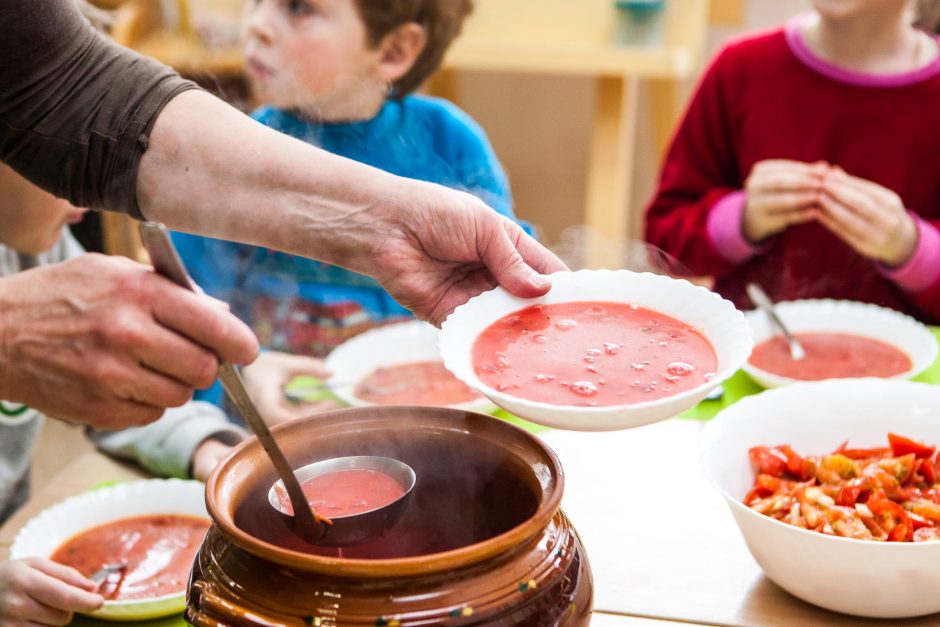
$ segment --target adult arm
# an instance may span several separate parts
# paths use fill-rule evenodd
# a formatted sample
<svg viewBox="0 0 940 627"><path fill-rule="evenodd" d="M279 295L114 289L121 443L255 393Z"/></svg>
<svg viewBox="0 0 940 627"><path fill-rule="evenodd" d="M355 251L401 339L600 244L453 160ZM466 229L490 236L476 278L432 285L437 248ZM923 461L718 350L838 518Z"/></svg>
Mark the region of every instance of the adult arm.
<svg viewBox="0 0 940 627"><path fill-rule="evenodd" d="M0 101L0 158L34 181L80 205L123 211L163 222L174 229L264 246L325 261L376 277L397 300L423 318L439 323L454 307L499 282L518 296L540 296L551 284L539 274L565 269L562 263L509 220L493 213L477 198L433 185L404 179L328 153L263 127L214 97L188 88L186 83L130 51L120 50L93 32L67 0L6 0L0 7L0 40L4 41L0 84L17 86ZM121 85L141 84L137 99L121 93ZM68 102L86 97L91 100L80 110ZM58 142L66 147L55 153L45 151Z"/></svg>

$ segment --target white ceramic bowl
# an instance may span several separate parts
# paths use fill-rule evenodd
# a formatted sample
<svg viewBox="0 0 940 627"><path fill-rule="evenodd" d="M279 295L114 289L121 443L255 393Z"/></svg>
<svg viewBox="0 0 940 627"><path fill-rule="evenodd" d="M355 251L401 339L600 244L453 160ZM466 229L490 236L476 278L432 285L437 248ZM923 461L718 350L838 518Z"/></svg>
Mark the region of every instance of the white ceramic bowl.
<svg viewBox="0 0 940 627"><path fill-rule="evenodd" d="M649 273L636 273L625 270L581 270L551 274L552 288L545 296L534 299L520 299L499 288L481 294L455 310L442 325L440 348L446 367L468 385L481 391L498 406L515 415L549 427L586 431L614 430L640 426L671 417L695 405L719 384L737 371L746 359L753 345L750 329L741 313L730 303L713 292L685 281ZM598 301L636 304L676 318L696 329L709 341L716 352L718 363L714 378L692 389L659 399L626 405L593 407L557 405L520 398L493 389L479 380L472 365L472 346L478 335L494 322L511 313L535 304L550 304L573 301Z"/></svg>
<svg viewBox="0 0 940 627"><path fill-rule="evenodd" d="M177 514L190 515L208 519L205 503L205 486L202 482L173 479L152 479L125 483L90 491L64 500L44 510L26 523L16 536L10 550L11 559L31 557L48 557L60 546L78 533L105 523L124 518L152 514ZM182 612L185 607L185 590L179 592L150 599L109 601L89 616L112 621L134 621L162 617Z"/></svg>
<svg viewBox="0 0 940 627"><path fill-rule="evenodd" d="M859 302L827 299L783 301L775 305L779 316L791 332L834 332L852 334L882 341L896 347L908 355L913 366L907 371L889 378L894 379L910 379L925 370L936 360L938 350L936 338L926 326L911 317L891 309ZM755 382L766 388L773 388L798 382L794 379L760 369L747 361L743 368ZM757 309L744 314L754 333L756 346L776 335L765 314Z"/></svg>
<svg viewBox="0 0 940 627"><path fill-rule="evenodd" d="M441 360L438 344L439 329L430 324L419 321L409 321L379 327L356 336L340 344L326 357L325 364L333 373L329 380L334 394L350 406L375 405L354 395L356 385L379 368L417 362ZM474 400L449 406L455 408L487 413L495 409L494 405L486 398L482 396Z"/></svg>
<svg viewBox="0 0 940 627"><path fill-rule="evenodd" d="M705 429L702 442L702 464L706 475L727 500L752 555L768 577L790 593L810 603L839 612L867 617L898 618L930 614L940 611L940 542L894 543L846 539L797 528L754 511L741 502L754 480L747 452L752 446L790 444L798 454L815 455L831 452L847 439L853 449L887 445L887 433L891 431L929 444L940 444L940 385L878 379L847 379L800 383L745 398L721 412Z"/></svg>

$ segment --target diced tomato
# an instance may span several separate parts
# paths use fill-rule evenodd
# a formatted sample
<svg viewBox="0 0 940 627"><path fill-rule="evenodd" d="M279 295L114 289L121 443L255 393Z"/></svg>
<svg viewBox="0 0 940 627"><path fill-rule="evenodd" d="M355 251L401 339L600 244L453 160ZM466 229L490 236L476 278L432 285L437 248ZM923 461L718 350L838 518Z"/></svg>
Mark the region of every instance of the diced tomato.
<svg viewBox="0 0 940 627"><path fill-rule="evenodd" d="M848 507L852 507L858 502L864 502L863 494L868 491L867 479L865 477L850 480L846 485L842 486L835 501L840 505ZM864 496L867 497L867 493Z"/></svg>
<svg viewBox="0 0 940 627"><path fill-rule="evenodd" d="M749 456L753 470L762 474L766 474L775 477L782 477L787 469L787 459L785 455L775 448L763 446L757 446L749 449Z"/></svg>
<svg viewBox="0 0 940 627"><path fill-rule="evenodd" d="M931 526L930 521L918 514L912 512L908 514L912 524L912 528L915 532L919 529L924 527Z"/></svg>
<svg viewBox="0 0 940 627"><path fill-rule="evenodd" d="M913 536L913 542L935 541L940 540L940 528L934 527L927 527L916 530Z"/></svg>
<svg viewBox="0 0 940 627"><path fill-rule="evenodd" d="M890 448L886 447L879 447L881 448L858 449L844 449L838 452L842 455L851 459L860 460L875 457L882 457L892 452Z"/></svg>
<svg viewBox="0 0 940 627"><path fill-rule="evenodd" d="M936 470L934 464L928 459L919 459L917 465L915 472L919 474L929 486L937 482L936 475Z"/></svg>
<svg viewBox="0 0 940 627"><path fill-rule="evenodd" d="M901 456L912 453L918 458L929 458L934 454L935 448L917 442L913 440L890 432L888 435L889 442L895 456Z"/></svg>
<svg viewBox="0 0 940 627"><path fill-rule="evenodd" d="M913 532L911 526L904 523L899 523L888 533L888 541L895 542L903 542L911 540Z"/></svg>

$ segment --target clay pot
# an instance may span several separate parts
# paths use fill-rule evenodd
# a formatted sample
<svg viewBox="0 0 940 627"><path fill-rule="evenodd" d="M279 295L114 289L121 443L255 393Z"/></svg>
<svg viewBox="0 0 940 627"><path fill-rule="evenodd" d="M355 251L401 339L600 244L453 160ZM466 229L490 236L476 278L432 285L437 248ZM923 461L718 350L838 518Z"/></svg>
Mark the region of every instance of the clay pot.
<svg viewBox="0 0 940 627"><path fill-rule="evenodd" d="M577 534L559 508L564 483L562 470L554 453L536 437L499 419L460 410L422 407L364 407L327 413L281 425L273 431L293 468L333 456L378 455L398 458L412 466L419 478L403 519L380 540L341 549L311 546L294 536L264 498L275 476L256 439L245 441L215 471L207 484L207 506L214 523L195 561L185 616L193 625L424 625L588 625L594 589L588 560Z"/></svg>

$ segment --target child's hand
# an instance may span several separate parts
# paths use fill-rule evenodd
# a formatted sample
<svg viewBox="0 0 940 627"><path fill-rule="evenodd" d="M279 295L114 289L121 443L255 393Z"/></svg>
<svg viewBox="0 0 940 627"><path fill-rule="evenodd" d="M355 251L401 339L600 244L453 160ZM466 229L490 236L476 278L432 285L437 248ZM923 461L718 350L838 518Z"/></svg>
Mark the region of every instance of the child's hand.
<svg viewBox="0 0 940 627"><path fill-rule="evenodd" d="M756 163L745 183L746 201L742 225L743 233L750 242L757 243L792 226L814 220L818 212L818 203L823 177L830 167L822 162L811 164L789 160L773 159Z"/></svg>
<svg viewBox="0 0 940 627"><path fill-rule="evenodd" d="M837 166L824 178L818 220L860 254L891 266L900 266L912 255L917 244L917 226L906 210L899 196L889 189L870 181L849 175Z"/></svg>
<svg viewBox="0 0 940 627"><path fill-rule="evenodd" d="M272 351L264 351L256 361L243 369L247 390L257 405L260 413L271 424L277 424L289 420L336 408L338 404L334 399L328 399L314 403L306 403L299 406L288 403L281 388L295 376L306 374L325 379L331 374L321 359Z"/></svg>
<svg viewBox="0 0 940 627"><path fill-rule="evenodd" d="M8 561L0 564L0 625L6 626L21 625L65 625L72 621L73 612L90 612L100 607L105 600L95 592L99 587L72 568L41 558L28 558L20 560Z"/></svg>
<svg viewBox="0 0 940 627"><path fill-rule="evenodd" d="M194 479L204 482L207 481L208 477L221 460L230 452L233 447L218 440L212 438L208 438L198 445L195 450L192 457L192 475Z"/></svg>

